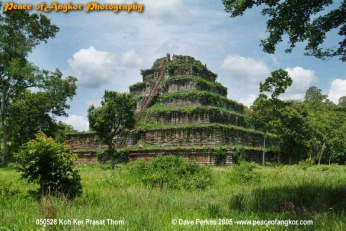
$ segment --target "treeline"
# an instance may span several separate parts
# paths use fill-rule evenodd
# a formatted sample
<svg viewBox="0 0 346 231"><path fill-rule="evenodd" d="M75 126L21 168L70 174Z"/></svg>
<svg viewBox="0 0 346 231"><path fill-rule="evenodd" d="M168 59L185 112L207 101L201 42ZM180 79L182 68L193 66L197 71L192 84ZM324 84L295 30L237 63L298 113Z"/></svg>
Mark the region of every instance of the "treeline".
<svg viewBox="0 0 346 231"><path fill-rule="evenodd" d="M253 104L247 112L251 117L256 128L265 132L277 134L278 140L277 146L278 158L276 161L281 162L286 161L290 163L296 163L300 161L309 159L312 162L317 164L324 163L332 163L345 164L346 158L346 95L340 98L337 105L328 99L327 95L323 95L321 90L314 86L310 87L306 92L304 101L290 100L287 101L281 100L279 96L292 84L292 80L284 70L273 71L271 77L267 78L265 82L260 84L260 94Z"/></svg>

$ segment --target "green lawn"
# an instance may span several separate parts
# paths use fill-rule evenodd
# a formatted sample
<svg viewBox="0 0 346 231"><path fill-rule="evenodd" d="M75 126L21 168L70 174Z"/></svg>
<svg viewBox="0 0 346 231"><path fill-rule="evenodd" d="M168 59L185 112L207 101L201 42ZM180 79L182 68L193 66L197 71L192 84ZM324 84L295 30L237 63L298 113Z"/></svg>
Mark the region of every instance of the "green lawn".
<svg viewBox="0 0 346 231"><path fill-rule="evenodd" d="M121 165L112 171L108 166L94 165L78 165L81 174L83 187L83 196L72 201L68 201L63 198L57 198L49 197L39 201L31 191L37 189L37 185L27 183L20 178L20 174L11 168L0 168L0 230L334 230L346 230L346 166L316 166L305 168L297 166L261 167L255 168L255 178L245 178L243 183L234 173L234 167L212 167L213 185L204 190L181 190L152 188L142 185L134 176L129 174L126 165ZM300 226L292 225L259 225L253 226L253 220L269 220L275 222L281 220L313 220L313 225ZM35 224L42 221L57 223L59 224L43 226ZM241 225L236 223L247 219L252 225ZM199 222L217 223L207 225L193 224ZM85 224L94 220L98 220L99 224ZM173 225L172 221L177 221L178 225ZM37 220L50 218L54 220ZM58 225L64 221L66 225ZM106 223L112 220L113 224Z"/></svg>

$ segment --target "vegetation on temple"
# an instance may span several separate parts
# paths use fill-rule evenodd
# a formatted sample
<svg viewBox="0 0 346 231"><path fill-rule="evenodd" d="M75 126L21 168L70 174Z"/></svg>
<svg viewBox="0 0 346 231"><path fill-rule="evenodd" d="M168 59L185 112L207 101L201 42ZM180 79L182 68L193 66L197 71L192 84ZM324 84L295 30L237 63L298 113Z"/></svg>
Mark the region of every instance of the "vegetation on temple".
<svg viewBox="0 0 346 231"><path fill-rule="evenodd" d="M139 82L135 84L130 86L129 88L131 92L133 92L140 91L145 89L147 85L147 83L143 82Z"/></svg>
<svg viewBox="0 0 346 231"><path fill-rule="evenodd" d="M226 97L227 95L227 88L221 85L220 83L216 82L211 82L204 79L200 77L198 77L191 75L177 75L172 77L171 77L166 80L161 84L165 85L169 85L172 84L183 85L191 83L195 84L197 90L209 91L215 93L219 94Z"/></svg>
<svg viewBox="0 0 346 231"><path fill-rule="evenodd" d="M175 123L179 124L183 122L179 121L169 121L174 116L181 118L187 118L189 121L194 122L202 120L202 123L211 123L215 122L225 124L233 124L237 126L252 127L248 116L235 112L229 111L224 108L209 106L185 107L170 107L157 103L146 110L146 117L150 117L151 122L155 124L163 122L160 121L167 121L167 123ZM142 123L148 121L140 121L138 124L140 127Z"/></svg>
<svg viewBox="0 0 346 231"><path fill-rule="evenodd" d="M217 75L213 73L200 63L201 62L195 63L179 63L173 62L168 65L168 70L169 76L188 75L192 75L200 77L208 81L210 81L214 82L217 77Z"/></svg>
<svg viewBox="0 0 346 231"><path fill-rule="evenodd" d="M223 96L207 91L190 90L190 91L183 92L179 92L165 93L161 96L159 101L162 103L170 102L174 102L174 100L179 99L181 99L187 101L187 104L192 101L193 104L195 100L196 101L205 106L213 106L222 108L226 108L230 111L234 111L236 112L243 113L244 109L244 105L238 103Z"/></svg>

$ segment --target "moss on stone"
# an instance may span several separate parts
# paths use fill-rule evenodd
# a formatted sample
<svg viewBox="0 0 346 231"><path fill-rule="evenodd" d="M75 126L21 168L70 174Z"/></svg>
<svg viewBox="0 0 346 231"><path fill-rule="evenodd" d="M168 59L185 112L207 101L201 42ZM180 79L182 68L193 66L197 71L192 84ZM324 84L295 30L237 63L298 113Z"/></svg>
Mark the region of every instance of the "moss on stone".
<svg viewBox="0 0 346 231"><path fill-rule="evenodd" d="M227 96L227 88L223 86L219 83L217 82L208 81L198 76L188 75L178 75L169 78L162 83L162 84L168 86L166 85L175 84L182 85L190 83L194 83L198 89L199 90L203 90L208 91L217 92L223 96Z"/></svg>
<svg viewBox="0 0 346 231"><path fill-rule="evenodd" d="M217 77L218 76L209 70L204 66L200 64L194 63L178 63L172 62L168 64L168 72L170 76L173 76L183 74L188 75L186 74L196 75L206 79L210 81L215 81L215 80Z"/></svg>
<svg viewBox="0 0 346 231"><path fill-rule="evenodd" d="M256 147L241 145L202 145L204 146L199 145L195 145L185 146L187 145L181 146L163 146L159 147L155 145L148 144L143 142L140 142L135 145L128 148L129 151L136 150L187 150L191 149L196 150L203 150L207 149L216 151L221 149L230 150L236 150L241 148L245 150L248 150L263 151L264 149L260 147ZM268 151L268 148L264 150Z"/></svg>
<svg viewBox="0 0 346 231"><path fill-rule="evenodd" d="M217 123L207 123L209 124L203 123L186 124L168 125L157 124L151 123L149 122L136 127L136 130L139 131L161 130L174 129L183 129L187 128L191 129L198 128L214 128L231 129L244 131L250 133L264 135L264 133L260 131L254 129L237 126L232 125L228 125ZM266 135L267 137L272 138L277 137L273 134L267 133Z"/></svg>
<svg viewBox="0 0 346 231"><path fill-rule="evenodd" d="M235 101L231 100L226 97L210 92L206 91L190 90L192 91L180 92L168 93L164 93L160 98L159 102L163 103L167 102L171 102L176 99L185 99L193 102L194 101L199 101L202 105L207 106L213 106L222 108L227 107L228 110L243 113L244 111L245 106Z"/></svg>
<svg viewBox="0 0 346 231"><path fill-rule="evenodd" d="M144 90L146 87L146 82L137 82L137 83L132 85L129 87L130 91L131 92L135 92Z"/></svg>

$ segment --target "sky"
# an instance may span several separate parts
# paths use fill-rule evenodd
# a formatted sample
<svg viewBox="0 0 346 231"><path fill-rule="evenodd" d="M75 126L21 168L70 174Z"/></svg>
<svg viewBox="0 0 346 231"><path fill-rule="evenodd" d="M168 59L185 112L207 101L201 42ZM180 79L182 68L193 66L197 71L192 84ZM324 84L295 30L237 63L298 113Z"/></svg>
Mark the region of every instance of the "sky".
<svg viewBox="0 0 346 231"><path fill-rule="evenodd" d="M284 52L288 45L284 42L278 45L275 54L269 55L263 52L260 46L260 40L266 38L266 18L260 14L260 9L256 8L246 12L243 17L231 18L225 11L221 0L167 0L163 1L151 0L138 0L137 4L143 4L145 9L140 13L135 11L129 12L97 11L88 12L83 11L57 12L45 13L60 30L55 37L44 44L37 46L29 57L30 61L41 68L53 71L57 68L61 70L65 76L71 75L78 78L78 85L77 94L70 103L71 107L68 111L69 117L57 118L72 126L79 131L88 131L87 109L91 105L99 106L105 90L112 90L122 92L129 92L129 86L143 80L140 74L140 69L149 69L157 58L165 57L166 53L191 56L205 64L212 71L218 75L217 81L228 88L228 98L250 106L259 94L259 83L267 78L272 71L282 68L287 70L293 80L293 84L281 98L287 99L303 100L306 90L311 86L316 86L334 102L338 104L338 99L346 94L346 73L345 64L336 58L324 61L311 57L304 56L304 43L297 45L293 52L288 54ZM130 4L134 1L99 0L100 4L123 3ZM336 43L339 38L335 35L331 35L326 42L332 45ZM16 3L29 3L35 5L43 1L33 0L21 1ZM87 0L75 0L73 4L87 4ZM52 3L46 1L47 6ZM60 5L65 2L59 1Z"/></svg>

